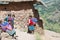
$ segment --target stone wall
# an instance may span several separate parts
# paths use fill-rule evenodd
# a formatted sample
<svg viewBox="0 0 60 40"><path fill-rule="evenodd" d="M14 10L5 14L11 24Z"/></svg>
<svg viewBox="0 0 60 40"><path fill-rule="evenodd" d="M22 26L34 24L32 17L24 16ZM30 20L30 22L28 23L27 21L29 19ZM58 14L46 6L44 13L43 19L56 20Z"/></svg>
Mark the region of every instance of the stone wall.
<svg viewBox="0 0 60 40"><path fill-rule="evenodd" d="M33 12L32 7L33 7L31 3L25 2L27 3L23 2L25 3L11 3L7 5L0 5L0 18L4 18L3 19L8 15L6 14L12 13L10 14L15 14L16 18L15 16L15 25L18 25L18 23L20 27L24 27L26 25L27 21L29 15L33 15Z"/></svg>
<svg viewBox="0 0 60 40"><path fill-rule="evenodd" d="M37 22L38 25L36 27L36 31L40 33L40 29L41 31L40 27L44 28L43 27L43 22L40 18L38 12L38 11L33 8L33 3L35 2L18 2L14 3L15 2L5 5L0 5L0 20L2 18L3 19L8 15L6 14L12 13L10 14L15 14L16 18L15 16L15 27L19 28L19 30L22 26L24 28L26 26L29 14L30 15L31 15L37 18L38 20L38 24Z"/></svg>

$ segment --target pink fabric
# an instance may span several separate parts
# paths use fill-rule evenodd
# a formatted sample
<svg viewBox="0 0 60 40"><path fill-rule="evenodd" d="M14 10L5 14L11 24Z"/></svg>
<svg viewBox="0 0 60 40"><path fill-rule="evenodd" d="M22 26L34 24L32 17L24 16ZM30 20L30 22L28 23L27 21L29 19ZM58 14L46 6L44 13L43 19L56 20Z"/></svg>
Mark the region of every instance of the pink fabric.
<svg viewBox="0 0 60 40"><path fill-rule="evenodd" d="M8 25L7 28L7 30L12 30L12 26L10 25Z"/></svg>

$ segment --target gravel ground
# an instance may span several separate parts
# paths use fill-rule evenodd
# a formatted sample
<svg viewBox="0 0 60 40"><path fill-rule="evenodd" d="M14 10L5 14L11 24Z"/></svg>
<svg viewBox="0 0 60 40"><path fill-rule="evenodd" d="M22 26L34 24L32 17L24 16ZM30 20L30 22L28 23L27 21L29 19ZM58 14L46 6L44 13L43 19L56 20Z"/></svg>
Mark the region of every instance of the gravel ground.
<svg viewBox="0 0 60 40"><path fill-rule="evenodd" d="M16 35L18 36L17 39L12 39L12 37L8 35L8 34L3 32L1 35L2 35L2 40L35 40L35 38L34 34L29 34L25 32L19 31L21 30L16 29Z"/></svg>
<svg viewBox="0 0 60 40"><path fill-rule="evenodd" d="M45 34L41 36L41 39L44 40L60 40L60 33L52 32L54 31L44 30L44 32Z"/></svg>
<svg viewBox="0 0 60 40"><path fill-rule="evenodd" d="M18 37L16 38L19 40L35 40L35 36L32 34L28 34L28 33L17 30L16 29L16 33Z"/></svg>

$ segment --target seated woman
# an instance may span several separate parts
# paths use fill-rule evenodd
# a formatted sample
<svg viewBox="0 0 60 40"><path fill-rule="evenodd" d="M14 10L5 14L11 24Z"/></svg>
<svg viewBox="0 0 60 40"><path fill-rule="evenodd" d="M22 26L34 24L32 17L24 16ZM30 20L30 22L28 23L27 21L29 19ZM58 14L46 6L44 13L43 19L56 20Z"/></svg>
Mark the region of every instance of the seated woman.
<svg viewBox="0 0 60 40"><path fill-rule="evenodd" d="M7 28L6 32L13 37L15 36L13 35L17 33L16 32L12 27L11 21L9 19L8 23L9 23L8 27L5 28Z"/></svg>
<svg viewBox="0 0 60 40"><path fill-rule="evenodd" d="M12 27L10 23L12 22L8 21L8 22L5 21L1 23L2 30L5 32L7 32L10 36L14 37L14 34L17 32L13 29L12 28Z"/></svg>

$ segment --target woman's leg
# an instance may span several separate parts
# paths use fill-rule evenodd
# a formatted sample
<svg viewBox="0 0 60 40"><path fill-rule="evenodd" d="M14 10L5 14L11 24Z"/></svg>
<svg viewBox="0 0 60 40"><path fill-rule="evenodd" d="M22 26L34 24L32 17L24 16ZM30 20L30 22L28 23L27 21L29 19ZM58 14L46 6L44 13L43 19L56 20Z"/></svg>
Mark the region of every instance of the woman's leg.
<svg viewBox="0 0 60 40"><path fill-rule="evenodd" d="M32 30L33 35L34 34L34 30Z"/></svg>
<svg viewBox="0 0 60 40"><path fill-rule="evenodd" d="M15 39L17 38L13 36L17 33L13 33L15 34L11 35L13 39Z"/></svg>

